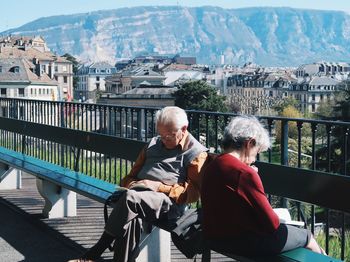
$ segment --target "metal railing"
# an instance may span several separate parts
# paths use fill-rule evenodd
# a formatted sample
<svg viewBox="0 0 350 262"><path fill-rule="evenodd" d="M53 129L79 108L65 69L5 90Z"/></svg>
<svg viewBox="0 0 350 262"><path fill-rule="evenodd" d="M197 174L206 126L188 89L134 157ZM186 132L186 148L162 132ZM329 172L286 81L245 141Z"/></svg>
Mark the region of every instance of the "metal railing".
<svg viewBox="0 0 350 262"><path fill-rule="evenodd" d="M265 153L260 154L259 160L293 167L325 171L331 176L336 175L348 176L349 160L349 136L350 122L329 121L260 116L259 119L264 123L270 134L273 146ZM98 104L29 100L22 99L0 98L0 116L54 126L97 133L112 136L136 139L146 141L155 135L155 113L159 108L145 107L129 107ZM131 164L93 151L79 150L68 145L62 145L49 142L36 138L26 137L26 154L88 174L92 176L116 183L128 172ZM350 223L348 215L344 213L298 202L291 201L272 196L269 198L274 205L287 205L295 210L294 215L298 220L304 216L313 233L317 233L317 224L322 223L326 251L329 252L331 248L330 244L332 239L339 241L340 251L336 256L348 259L350 240L348 227ZM189 130L195 137L213 152L220 152L220 141L225 127L236 114L188 110L189 123ZM21 140L14 134L1 130L0 137L1 146L19 151L24 149L17 143Z"/></svg>

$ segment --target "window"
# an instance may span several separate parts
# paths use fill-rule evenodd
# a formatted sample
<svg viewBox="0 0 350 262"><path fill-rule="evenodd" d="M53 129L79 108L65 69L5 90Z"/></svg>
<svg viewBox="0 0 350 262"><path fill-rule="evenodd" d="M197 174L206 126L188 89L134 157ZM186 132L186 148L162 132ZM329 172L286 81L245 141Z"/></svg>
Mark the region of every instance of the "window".
<svg viewBox="0 0 350 262"><path fill-rule="evenodd" d="M58 66L55 66L55 72L58 72Z"/></svg>
<svg viewBox="0 0 350 262"><path fill-rule="evenodd" d="M96 83L96 88L99 89L100 88L100 84L98 83Z"/></svg>
<svg viewBox="0 0 350 262"><path fill-rule="evenodd" d="M98 76L96 76L96 81L100 81L100 77Z"/></svg>
<svg viewBox="0 0 350 262"><path fill-rule="evenodd" d="M67 72L67 66L63 66L62 68L63 72Z"/></svg>
<svg viewBox="0 0 350 262"><path fill-rule="evenodd" d="M315 101L315 94L312 94L312 101Z"/></svg>
<svg viewBox="0 0 350 262"><path fill-rule="evenodd" d="M24 88L18 88L18 96L23 97L24 95Z"/></svg>
<svg viewBox="0 0 350 262"><path fill-rule="evenodd" d="M6 96L7 94L7 89L5 88L1 88L1 96Z"/></svg>
<svg viewBox="0 0 350 262"><path fill-rule="evenodd" d="M15 66L13 67L8 71L15 73L19 73L19 66Z"/></svg>
<svg viewBox="0 0 350 262"><path fill-rule="evenodd" d="M66 80L68 80L67 76L64 76L63 78L63 82L65 83L69 82Z"/></svg>
<svg viewBox="0 0 350 262"><path fill-rule="evenodd" d="M312 104L312 112L315 112L315 104Z"/></svg>
<svg viewBox="0 0 350 262"><path fill-rule="evenodd" d="M0 66L0 74L2 71L2 66Z"/></svg>

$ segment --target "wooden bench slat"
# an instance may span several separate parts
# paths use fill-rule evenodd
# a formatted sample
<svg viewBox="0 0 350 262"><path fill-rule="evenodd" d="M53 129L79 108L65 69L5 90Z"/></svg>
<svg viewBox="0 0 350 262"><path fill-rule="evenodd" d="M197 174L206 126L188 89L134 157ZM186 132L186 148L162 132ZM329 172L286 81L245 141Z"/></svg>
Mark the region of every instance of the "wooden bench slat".
<svg viewBox="0 0 350 262"><path fill-rule="evenodd" d="M90 177L84 174L70 170L48 162L32 157L4 148L0 147L0 160L3 162L36 176L39 178L52 182L57 185L64 187L103 203L115 190L125 190L115 185L96 178Z"/></svg>

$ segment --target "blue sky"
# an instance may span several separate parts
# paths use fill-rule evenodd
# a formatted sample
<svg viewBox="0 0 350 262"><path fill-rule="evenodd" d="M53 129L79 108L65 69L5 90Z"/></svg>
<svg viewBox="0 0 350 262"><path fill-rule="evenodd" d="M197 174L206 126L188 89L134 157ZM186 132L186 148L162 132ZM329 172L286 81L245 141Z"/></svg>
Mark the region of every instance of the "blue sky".
<svg viewBox="0 0 350 262"><path fill-rule="evenodd" d="M41 17L88 12L93 11L107 9L115 9L123 7L154 5L169 5L192 6L201 6L206 5L219 6L225 8L236 8L258 6L285 6L297 8L329 10L340 10L350 13L350 1L346 0L214 0L153 0L68 0L61 0L57 1L43 0L34 0L30 1L24 0L12 0L2 3L0 10L0 32L9 29L17 27Z"/></svg>

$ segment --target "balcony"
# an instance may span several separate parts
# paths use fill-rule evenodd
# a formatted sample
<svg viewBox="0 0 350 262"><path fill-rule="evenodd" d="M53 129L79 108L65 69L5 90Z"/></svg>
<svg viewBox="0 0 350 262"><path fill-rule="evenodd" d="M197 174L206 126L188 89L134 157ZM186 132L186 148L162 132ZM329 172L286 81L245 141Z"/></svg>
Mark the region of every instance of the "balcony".
<svg viewBox="0 0 350 262"><path fill-rule="evenodd" d="M262 178L267 192L272 193L268 197L274 207L289 207L295 220L304 220L321 244L332 257L348 260L350 256L349 217L350 208L346 200L346 193L342 196L340 192L350 192L349 163L349 136L350 122L328 121L305 119L295 119L276 117L260 117L270 134L273 145L269 151L259 155L259 164L267 171ZM156 108L150 107L126 107L97 104L92 104L0 98L0 118L7 118L36 123L68 129L90 132L107 136L129 138L146 141L156 134L154 125ZM17 133L7 131L5 127L0 127L0 146L19 152L24 152L28 155L117 184L123 176L127 174L132 164L121 159L100 153L96 150L84 150L76 147L71 144L61 144L48 141L44 139L49 134L41 134L39 129L34 137L28 136L24 138ZM220 153L220 141L224 128L234 115L229 113L218 113L187 110L190 122L189 129L192 134L214 153ZM298 184L290 183L279 178L280 167L287 167L300 171L300 177L297 178ZM338 186L327 192L321 199L312 199L313 190L320 190L332 184ZM314 187L305 187L311 183L310 174L315 180ZM315 205L322 202L323 206ZM56 136L53 132L50 136ZM99 145L107 147L110 145Z"/></svg>

